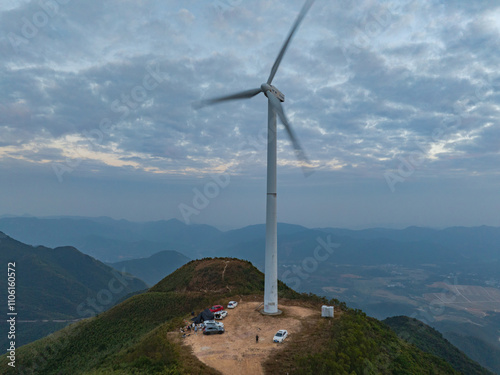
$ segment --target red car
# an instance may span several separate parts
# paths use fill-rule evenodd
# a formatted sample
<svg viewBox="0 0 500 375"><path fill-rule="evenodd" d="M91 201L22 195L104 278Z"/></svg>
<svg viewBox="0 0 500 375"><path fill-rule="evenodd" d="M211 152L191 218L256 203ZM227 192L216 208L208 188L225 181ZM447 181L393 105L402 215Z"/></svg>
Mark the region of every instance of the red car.
<svg viewBox="0 0 500 375"><path fill-rule="evenodd" d="M225 308L221 305L215 305L208 309L210 310L210 311L214 313L215 312L217 312L222 310Z"/></svg>

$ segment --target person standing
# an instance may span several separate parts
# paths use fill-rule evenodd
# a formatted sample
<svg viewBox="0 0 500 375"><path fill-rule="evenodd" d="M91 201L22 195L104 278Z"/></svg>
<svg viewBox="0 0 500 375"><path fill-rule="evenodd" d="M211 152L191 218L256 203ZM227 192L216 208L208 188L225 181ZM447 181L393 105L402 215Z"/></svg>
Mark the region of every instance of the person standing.
<svg viewBox="0 0 500 375"><path fill-rule="evenodd" d="M259 336L257 335L256 335L256 342L257 344L259 340Z"/></svg>
<svg viewBox="0 0 500 375"><path fill-rule="evenodd" d="M194 330L196 335L197 335L198 328L195 324Z"/></svg>

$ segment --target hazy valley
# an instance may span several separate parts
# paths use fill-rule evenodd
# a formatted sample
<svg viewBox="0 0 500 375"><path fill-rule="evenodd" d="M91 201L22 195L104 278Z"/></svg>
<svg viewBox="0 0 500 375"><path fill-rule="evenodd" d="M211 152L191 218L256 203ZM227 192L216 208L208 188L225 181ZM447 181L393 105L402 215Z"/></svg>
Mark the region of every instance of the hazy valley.
<svg viewBox="0 0 500 375"><path fill-rule="evenodd" d="M438 329L454 344L476 360L499 372L500 344L500 289L499 258L500 229L491 227L431 229L413 227L402 230L374 229L356 231L332 228L312 229L290 224L278 224L279 279L298 292L309 292L346 302L351 307L358 308L379 319L406 314ZM69 218L47 219L25 218L0 218L0 230L14 232L16 237L31 244L43 244L48 246L79 245L84 252L105 261L122 259L114 267L137 276L144 275L144 268L152 267L148 284L152 285L191 258L226 256L249 260L262 270L264 253L255 250L264 247L264 225L259 225L223 232L209 226L189 226L175 220L146 223L135 223L104 218ZM65 227L73 229L61 231ZM166 261L161 262L162 254Z"/></svg>

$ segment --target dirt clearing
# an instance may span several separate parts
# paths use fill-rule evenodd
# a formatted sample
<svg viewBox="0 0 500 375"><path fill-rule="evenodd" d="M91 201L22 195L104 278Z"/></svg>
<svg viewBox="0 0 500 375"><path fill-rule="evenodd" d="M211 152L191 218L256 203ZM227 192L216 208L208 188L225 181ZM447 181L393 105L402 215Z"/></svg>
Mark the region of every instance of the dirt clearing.
<svg viewBox="0 0 500 375"><path fill-rule="evenodd" d="M192 332L190 336L184 339L184 344L191 347L195 356L205 364L225 374L251 375L263 374L262 364L274 350L279 350L286 346L288 341L294 340L294 336L299 334L303 325L302 320L309 318L320 318L320 311L309 308L296 306L287 306L280 303L280 308L284 313L279 316L265 316L254 310L261 304L257 302L247 302L241 301L235 309L228 309L228 315L223 321L226 333L205 336L199 331L197 335ZM275 334L280 329L287 329L289 336L282 345L272 341ZM257 344L256 335L260 336Z"/></svg>

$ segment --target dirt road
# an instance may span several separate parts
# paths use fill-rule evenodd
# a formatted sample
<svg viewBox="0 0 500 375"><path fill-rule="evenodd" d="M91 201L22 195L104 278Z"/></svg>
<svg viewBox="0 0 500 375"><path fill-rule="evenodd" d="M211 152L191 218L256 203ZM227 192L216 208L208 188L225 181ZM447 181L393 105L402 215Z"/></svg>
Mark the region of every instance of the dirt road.
<svg viewBox="0 0 500 375"><path fill-rule="evenodd" d="M212 335L206 336L198 332L197 336L193 333L183 341L192 348L194 355L207 365L216 369L224 374L252 375L263 374L262 364L274 350L279 350L287 345L287 341L293 340L294 336L298 334L302 327L302 320L311 316L319 316L320 312L309 308L294 306L279 305L284 314L279 316L265 316L254 310L259 306L259 302L249 302L241 301L235 309L228 311L228 315L223 321L226 332L221 335ZM287 329L290 335L283 344L273 343L272 339L279 329ZM256 344L256 335L260 337Z"/></svg>

